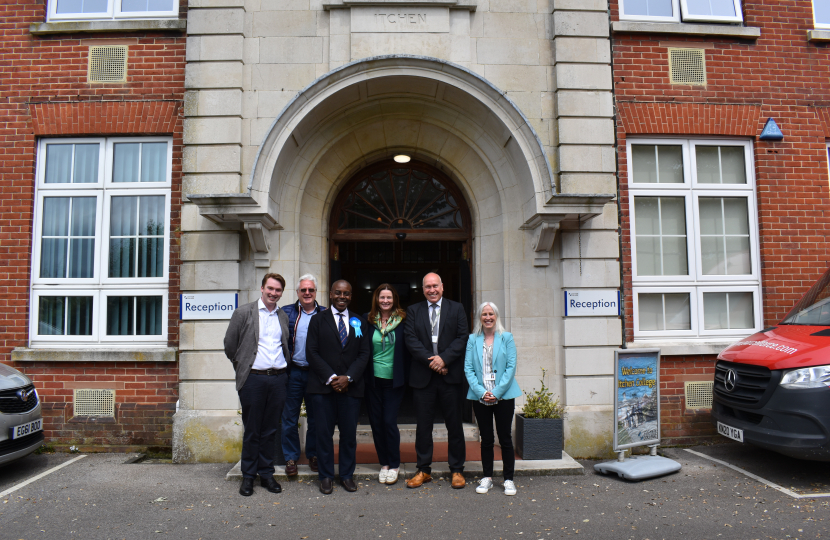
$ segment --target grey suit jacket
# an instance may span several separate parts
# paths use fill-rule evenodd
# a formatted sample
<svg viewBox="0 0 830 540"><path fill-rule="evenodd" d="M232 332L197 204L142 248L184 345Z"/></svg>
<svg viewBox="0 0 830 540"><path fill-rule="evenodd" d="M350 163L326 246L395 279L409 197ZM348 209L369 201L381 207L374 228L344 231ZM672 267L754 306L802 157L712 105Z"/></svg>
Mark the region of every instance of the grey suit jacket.
<svg viewBox="0 0 830 540"><path fill-rule="evenodd" d="M233 313L224 340L224 352L233 364L236 372L236 390L239 391L243 386L249 374L256 357L258 347L259 331L258 300L239 307ZM282 333L282 350L288 364L290 365L288 318L286 314L282 309L278 309L278 315Z"/></svg>

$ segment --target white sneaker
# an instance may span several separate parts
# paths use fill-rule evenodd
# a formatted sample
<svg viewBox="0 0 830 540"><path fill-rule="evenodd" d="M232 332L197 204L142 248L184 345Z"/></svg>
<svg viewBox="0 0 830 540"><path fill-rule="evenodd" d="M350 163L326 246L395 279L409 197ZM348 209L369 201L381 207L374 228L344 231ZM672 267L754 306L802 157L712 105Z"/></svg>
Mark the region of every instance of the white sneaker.
<svg viewBox="0 0 830 540"><path fill-rule="evenodd" d="M388 475L389 471L388 469L381 469L379 472L378 479L379 483L384 484L387 482Z"/></svg>
<svg viewBox="0 0 830 540"><path fill-rule="evenodd" d="M517 494L517 490L513 481L509 480L505 480L503 484L504 488L504 494L510 496L516 495Z"/></svg>
<svg viewBox="0 0 830 540"><path fill-rule="evenodd" d="M482 494L486 494L493 485L492 479L488 477L484 477L479 481L479 485L476 489L476 493Z"/></svg>
<svg viewBox="0 0 830 540"><path fill-rule="evenodd" d="M396 483L398 479L398 469L389 469L388 471L387 469L386 482L385 482L387 485L391 485Z"/></svg>

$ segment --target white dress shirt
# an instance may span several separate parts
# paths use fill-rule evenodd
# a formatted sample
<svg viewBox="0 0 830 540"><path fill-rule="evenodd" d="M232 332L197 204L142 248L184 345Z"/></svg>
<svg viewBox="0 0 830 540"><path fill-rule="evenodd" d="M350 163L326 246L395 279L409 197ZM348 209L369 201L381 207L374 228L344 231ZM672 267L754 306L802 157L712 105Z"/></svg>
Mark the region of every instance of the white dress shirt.
<svg viewBox="0 0 830 540"><path fill-rule="evenodd" d="M343 315L343 322L345 326L347 335L350 333L350 324L348 308L341 312L339 312L335 307L331 306L330 309L334 318L335 326L338 330L338 338L339 336L339 326L340 318L339 314L342 313ZM332 381L337 375L335 374L330 377L326 384L330 385ZM349 376L349 380L351 383L351 379Z"/></svg>
<svg viewBox="0 0 830 540"><path fill-rule="evenodd" d="M440 329L441 307L442 307L443 296L436 302L437 306L437 313L435 321L435 328ZM433 312L432 304L434 303L427 300L428 304L428 319L431 323L432 319L432 310Z"/></svg>
<svg viewBox="0 0 830 540"><path fill-rule="evenodd" d="M275 307L274 311L269 311L265 305L261 298L258 300L259 330L259 338L256 358L251 369L261 370L274 369L282 369L287 367L287 363L282 348L282 331L279 319L279 307Z"/></svg>

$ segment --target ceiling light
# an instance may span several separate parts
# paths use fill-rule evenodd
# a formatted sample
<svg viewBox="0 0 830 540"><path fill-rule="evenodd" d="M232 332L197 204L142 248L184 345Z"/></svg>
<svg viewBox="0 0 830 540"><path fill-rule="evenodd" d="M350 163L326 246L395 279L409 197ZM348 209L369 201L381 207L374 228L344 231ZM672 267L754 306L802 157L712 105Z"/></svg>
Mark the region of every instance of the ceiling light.
<svg viewBox="0 0 830 540"><path fill-rule="evenodd" d="M411 159L411 157L407 155L401 154L394 156L394 161L398 163L408 163Z"/></svg>

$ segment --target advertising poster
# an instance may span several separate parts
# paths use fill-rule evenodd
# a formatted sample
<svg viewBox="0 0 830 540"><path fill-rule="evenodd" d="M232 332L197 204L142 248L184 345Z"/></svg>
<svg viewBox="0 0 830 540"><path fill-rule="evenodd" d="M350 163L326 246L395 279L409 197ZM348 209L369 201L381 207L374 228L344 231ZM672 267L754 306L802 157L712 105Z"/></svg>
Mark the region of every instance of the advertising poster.
<svg viewBox="0 0 830 540"><path fill-rule="evenodd" d="M614 451L644 445L658 444L660 440L659 422L660 416L659 381L659 349L629 349L615 351L615 410Z"/></svg>

